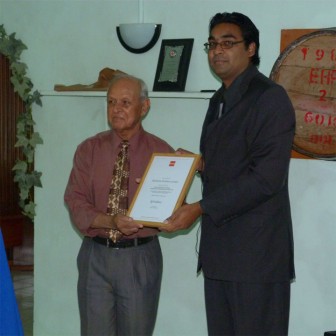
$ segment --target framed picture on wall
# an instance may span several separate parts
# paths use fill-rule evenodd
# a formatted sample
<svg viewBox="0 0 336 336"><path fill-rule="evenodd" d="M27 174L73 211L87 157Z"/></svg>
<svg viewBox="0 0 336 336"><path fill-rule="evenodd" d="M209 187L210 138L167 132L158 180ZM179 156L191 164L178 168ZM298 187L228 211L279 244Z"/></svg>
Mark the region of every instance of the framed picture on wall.
<svg viewBox="0 0 336 336"><path fill-rule="evenodd" d="M170 39L162 40L154 83L153 91L184 91L190 62L194 39L190 38L185 39Z"/></svg>

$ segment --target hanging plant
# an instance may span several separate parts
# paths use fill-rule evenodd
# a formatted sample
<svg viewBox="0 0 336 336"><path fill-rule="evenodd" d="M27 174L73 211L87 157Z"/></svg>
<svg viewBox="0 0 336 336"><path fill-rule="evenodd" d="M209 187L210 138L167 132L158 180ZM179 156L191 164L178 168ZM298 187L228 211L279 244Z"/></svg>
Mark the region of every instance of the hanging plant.
<svg viewBox="0 0 336 336"><path fill-rule="evenodd" d="M22 156L16 163L12 169L14 170L14 182L18 183L19 193L19 204L23 214L33 220L35 216L35 209L36 205L34 202L34 187L42 187L40 178L42 173L34 170L34 157L36 145L44 143L38 133L33 131L35 123L32 114L32 106L36 104L42 107L41 96L37 90L33 92L33 86L32 82L27 75L27 65L19 60L23 50L28 49L20 39L16 39L15 34L7 35L4 26L0 24L0 53L9 59L11 74L11 83L13 84L14 90L20 97L24 104L24 112L19 115L16 126L17 130L16 136L17 140L15 147L21 148Z"/></svg>

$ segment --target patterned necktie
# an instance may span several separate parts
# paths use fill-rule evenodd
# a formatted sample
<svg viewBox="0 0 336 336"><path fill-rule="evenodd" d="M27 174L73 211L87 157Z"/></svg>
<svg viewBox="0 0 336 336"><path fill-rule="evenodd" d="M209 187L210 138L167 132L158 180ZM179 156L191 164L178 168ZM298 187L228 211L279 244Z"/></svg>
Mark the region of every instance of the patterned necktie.
<svg viewBox="0 0 336 336"><path fill-rule="evenodd" d="M128 151L129 141L122 141L120 145L121 149L116 159L113 171L112 181L111 181L109 197L107 210L107 214L112 216L119 213L126 215L128 207L128 193L129 171L129 162ZM112 229L109 232L109 238L114 242L115 242L122 237L122 233L118 230Z"/></svg>

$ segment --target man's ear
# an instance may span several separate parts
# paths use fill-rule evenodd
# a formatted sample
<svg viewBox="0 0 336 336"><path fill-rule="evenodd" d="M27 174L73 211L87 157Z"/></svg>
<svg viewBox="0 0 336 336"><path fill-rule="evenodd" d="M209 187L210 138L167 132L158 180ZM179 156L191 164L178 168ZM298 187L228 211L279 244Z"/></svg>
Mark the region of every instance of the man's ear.
<svg viewBox="0 0 336 336"><path fill-rule="evenodd" d="M141 112L141 116L144 117L145 117L148 112L150 108L151 103L149 98L146 98L142 103Z"/></svg>
<svg viewBox="0 0 336 336"><path fill-rule="evenodd" d="M256 46L255 42L251 42L249 45L247 50L248 50L249 57L253 57L255 55L256 47Z"/></svg>

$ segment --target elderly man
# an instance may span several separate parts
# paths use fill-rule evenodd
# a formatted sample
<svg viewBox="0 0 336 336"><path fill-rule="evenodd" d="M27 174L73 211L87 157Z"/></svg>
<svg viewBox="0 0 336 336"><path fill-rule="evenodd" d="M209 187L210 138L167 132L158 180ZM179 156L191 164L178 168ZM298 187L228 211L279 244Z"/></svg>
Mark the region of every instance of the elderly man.
<svg viewBox="0 0 336 336"><path fill-rule="evenodd" d="M77 259L79 272L78 295L82 335L151 335L155 324L162 274L162 256L156 229L144 227L126 215L127 207L131 202L138 186L138 180L143 174L153 152L173 152L172 148L163 140L145 131L142 126L142 120L150 108L150 102L146 85L142 80L122 73L113 78L107 92L107 113L111 130L100 133L86 140L79 145L75 153L73 166L65 193L65 201L68 206L73 222L84 236L83 242Z"/></svg>

